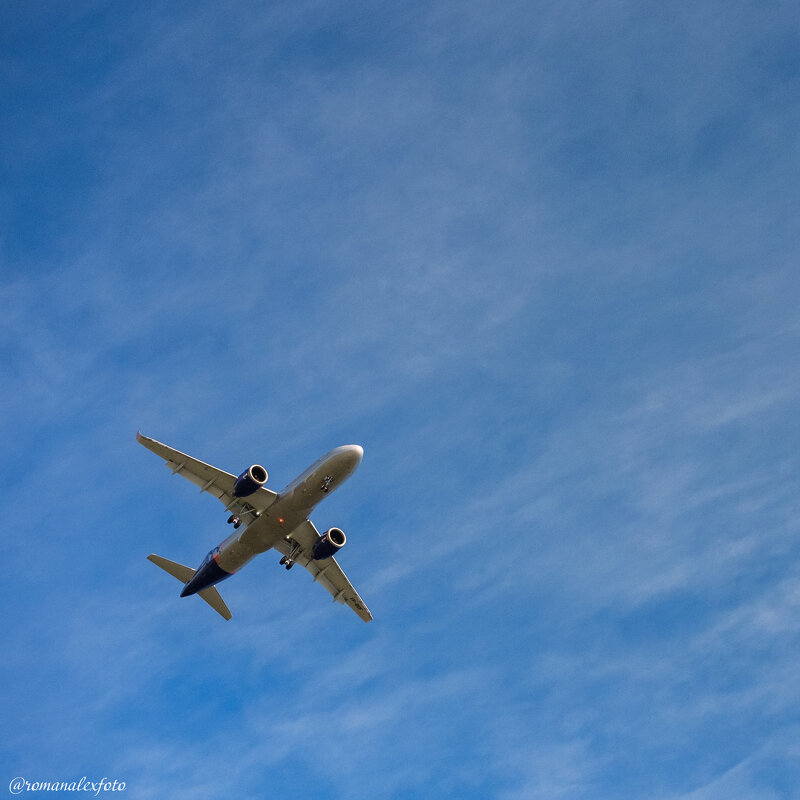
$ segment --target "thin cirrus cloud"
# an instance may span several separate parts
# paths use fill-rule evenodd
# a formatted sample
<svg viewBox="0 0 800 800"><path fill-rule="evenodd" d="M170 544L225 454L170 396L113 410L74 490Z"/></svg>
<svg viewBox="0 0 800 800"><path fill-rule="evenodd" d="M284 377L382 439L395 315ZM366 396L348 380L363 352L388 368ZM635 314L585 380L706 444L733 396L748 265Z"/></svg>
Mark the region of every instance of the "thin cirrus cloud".
<svg viewBox="0 0 800 800"><path fill-rule="evenodd" d="M9 516L3 600L8 620L2 758L7 773L36 779L115 771L132 796L499 797L790 797L797 780L794 668L797 654L796 297L797 40L793 6L776 2L770 14L736 5L512 4L489 12L481 3L387 6L310 3L116 11L83 4L56 18L6 10L0 196L2 497ZM319 525L342 524L350 542L341 562L376 615L370 627L357 625L303 574L285 573L267 554L222 587L235 619L224 627L144 560L150 551L193 564L226 533L223 511L134 444L136 428L231 471L259 460L277 489L333 445L360 441L366 456L355 478L317 510ZM208 773L211 764L225 763L225 782Z"/></svg>

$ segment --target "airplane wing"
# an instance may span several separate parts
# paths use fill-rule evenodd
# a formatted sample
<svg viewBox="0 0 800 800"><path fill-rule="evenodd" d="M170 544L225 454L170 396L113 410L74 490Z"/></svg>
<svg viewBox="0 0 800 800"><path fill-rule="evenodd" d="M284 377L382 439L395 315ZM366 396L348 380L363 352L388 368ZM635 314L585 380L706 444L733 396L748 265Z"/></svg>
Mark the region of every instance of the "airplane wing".
<svg viewBox="0 0 800 800"><path fill-rule="evenodd" d="M247 524L273 503L277 497L276 493L263 487L245 498L233 497L233 488L237 477L141 434L137 432L137 441L163 459L174 474L179 474L201 488L201 492L206 492L218 498L229 511Z"/></svg>
<svg viewBox="0 0 800 800"><path fill-rule="evenodd" d="M293 560L307 569L312 575L315 582L319 582L333 597L334 601L347 604L366 623L374 618L332 555L328 559L313 560L312 549L320 535L312 522L308 520L295 529L287 539L281 539L272 546L284 555L291 555L294 549L291 539L300 548L299 552L294 551Z"/></svg>

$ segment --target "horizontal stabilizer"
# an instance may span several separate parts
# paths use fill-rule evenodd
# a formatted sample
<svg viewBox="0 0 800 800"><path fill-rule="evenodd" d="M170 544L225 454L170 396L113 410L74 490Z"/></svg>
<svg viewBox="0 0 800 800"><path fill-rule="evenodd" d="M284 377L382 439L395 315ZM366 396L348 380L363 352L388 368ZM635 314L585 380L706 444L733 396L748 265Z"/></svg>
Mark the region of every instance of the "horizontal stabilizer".
<svg viewBox="0 0 800 800"><path fill-rule="evenodd" d="M232 615L228 608L222 599L216 587L213 586L199 592L197 594L225 619L230 620Z"/></svg>
<svg viewBox="0 0 800 800"><path fill-rule="evenodd" d="M195 575L195 570L189 567L154 554L147 556L149 560L174 577L185 584ZM230 620L233 616L222 599L217 589L213 586L196 593L226 620Z"/></svg>
<svg viewBox="0 0 800 800"><path fill-rule="evenodd" d="M154 554L151 554L146 558L183 583L187 583L195 575L195 570L189 567Z"/></svg>

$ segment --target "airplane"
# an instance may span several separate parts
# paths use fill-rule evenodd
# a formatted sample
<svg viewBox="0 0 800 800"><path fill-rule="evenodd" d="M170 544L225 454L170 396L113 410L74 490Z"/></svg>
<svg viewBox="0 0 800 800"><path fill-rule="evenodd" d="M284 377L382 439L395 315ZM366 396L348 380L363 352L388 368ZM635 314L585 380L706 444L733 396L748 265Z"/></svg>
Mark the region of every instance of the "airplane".
<svg viewBox="0 0 800 800"><path fill-rule="evenodd" d="M262 465L254 464L237 476L221 470L137 432L137 441L163 459L174 474L179 474L221 501L230 515L227 521L234 529L230 536L209 552L197 570L154 554L149 554L148 559L184 584L180 597L197 594L227 621L232 615L215 586L238 571L260 553L274 548L283 555L279 563L289 570L298 562L332 595L335 602L346 604L365 622L372 621L372 615L336 561L335 554L346 544L346 536L340 528L333 527L320 534L308 517L317 504L351 476L362 460L364 450L358 445L341 445L320 458L279 493L266 488L268 473Z"/></svg>

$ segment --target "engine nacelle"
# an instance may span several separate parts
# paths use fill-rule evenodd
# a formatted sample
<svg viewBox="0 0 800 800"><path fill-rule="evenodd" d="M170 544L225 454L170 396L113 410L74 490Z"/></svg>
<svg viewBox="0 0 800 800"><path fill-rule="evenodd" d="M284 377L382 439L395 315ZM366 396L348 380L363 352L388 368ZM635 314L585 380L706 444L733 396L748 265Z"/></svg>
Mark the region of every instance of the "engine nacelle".
<svg viewBox="0 0 800 800"><path fill-rule="evenodd" d="M234 485L233 494L236 497L246 497L252 494L265 484L268 478L268 474L265 468L255 463L242 473L237 479Z"/></svg>
<svg viewBox="0 0 800 800"><path fill-rule="evenodd" d="M338 528L330 528L314 543L312 550L313 558L316 560L324 559L332 556L346 544L346 537L343 531Z"/></svg>

